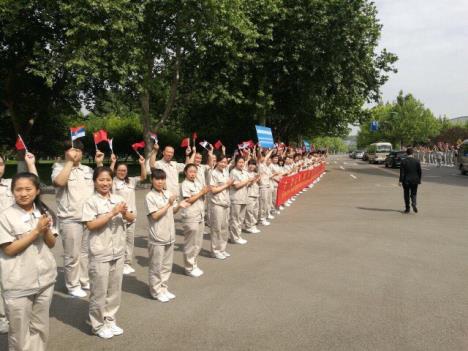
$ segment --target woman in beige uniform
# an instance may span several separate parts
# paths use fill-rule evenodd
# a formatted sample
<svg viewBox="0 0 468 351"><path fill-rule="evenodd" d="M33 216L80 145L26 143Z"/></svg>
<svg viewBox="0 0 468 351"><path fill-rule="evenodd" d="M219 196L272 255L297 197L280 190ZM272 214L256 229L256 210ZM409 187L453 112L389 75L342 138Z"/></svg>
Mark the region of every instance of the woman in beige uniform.
<svg viewBox="0 0 468 351"><path fill-rule="evenodd" d="M136 177L128 177L128 168L126 164L122 163L115 165L117 160L115 155L112 153L110 167L115 173L113 184L112 192L122 197L126 203L130 212L133 212L136 217L137 215L136 203L135 196L135 192L137 184L146 180L147 174L145 164L145 158L141 156L139 157L140 171L140 176ZM130 274L135 272L134 268L132 267L135 231L136 225L136 221L125 223L126 235L126 243L125 258L123 272L124 275Z"/></svg>
<svg viewBox="0 0 468 351"><path fill-rule="evenodd" d="M135 215L129 211L127 206L122 197L111 193L113 180L113 171L107 167L97 167L92 175L95 186L95 193L83 204L82 219L90 232L89 241L89 266L90 286L89 315L93 332L101 338L108 339L114 336L123 334L123 329L117 326L115 316L120 306L126 236L125 229L125 221L131 222L135 219Z"/></svg>
<svg viewBox="0 0 468 351"><path fill-rule="evenodd" d="M248 173L244 168L245 164L245 158L239 155L235 157L234 168L230 171L230 176L234 181L230 189L230 215L229 230L230 238L233 243L244 245L248 242L242 236L242 228L245 218L245 213L248 200L248 196L247 187L252 181Z"/></svg>
<svg viewBox="0 0 468 351"><path fill-rule="evenodd" d="M12 205L14 203L14 199L13 195L11 191L11 179L7 179L3 178L5 171L5 159L0 154L0 212ZM6 317L2 295L1 284L0 285L0 334L4 334L8 332L8 321ZM33 154L29 152L25 154L25 161L28 171L33 174L37 175L37 171L35 165L35 158Z"/></svg>
<svg viewBox="0 0 468 351"><path fill-rule="evenodd" d="M164 171L160 169L154 169L151 174L152 190L145 196L146 212L149 226L148 241L149 263L149 288L151 296L161 302L167 302L177 297L168 290L168 281L172 271L175 236L175 227L173 214L178 212L179 208L183 207L187 207L188 203L182 201L176 207L176 195L169 192L166 188L166 175Z"/></svg>
<svg viewBox="0 0 468 351"><path fill-rule="evenodd" d="M258 182L260 178L257 172L257 164L256 160L252 159L248 161L248 173L250 178L254 179L250 184L247 189L248 195L248 201L246 209L245 219L244 223L245 227L245 232L253 234L256 234L261 232L256 226L258 222L259 202L259 187Z"/></svg>
<svg viewBox="0 0 468 351"><path fill-rule="evenodd" d="M197 167L193 164L189 163L184 168L185 179L182 183L181 188L181 196L190 206L182 210L181 219L183 225L184 239L184 259L185 273L192 277L199 277L204 273L198 266L197 259L203 243L204 223L204 195L210 191L210 188L201 184L196 180L197 172Z"/></svg>
<svg viewBox="0 0 468 351"><path fill-rule="evenodd" d="M57 273L55 260L50 249L55 245L57 232L52 226L53 222L53 214L39 199L40 187L38 177L31 173L24 172L18 174L12 179L11 186L15 201L13 205L2 211L0 215L0 269L2 273L1 282L6 312L9 322L9 329L8 342L10 351L45 351L49 334L49 310L53 294Z"/></svg>
<svg viewBox="0 0 468 351"><path fill-rule="evenodd" d="M211 187L210 206L211 250L212 257L223 260L231 256L226 250L229 235L228 229L229 219L229 205L230 207L229 188L233 182L229 175L227 168L228 162L226 156L222 155L218 155L216 158L217 163L215 167L211 172L209 182Z"/></svg>
<svg viewBox="0 0 468 351"><path fill-rule="evenodd" d="M259 183L259 221L261 225L266 226L271 224L268 220L270 213L271 206L272 202L271 195L271 179L272 175L271 170L269 167L270 159L273 150L271 150L266 153L259 151L257 155L257 162L258 172L260 176Z"/></svg>

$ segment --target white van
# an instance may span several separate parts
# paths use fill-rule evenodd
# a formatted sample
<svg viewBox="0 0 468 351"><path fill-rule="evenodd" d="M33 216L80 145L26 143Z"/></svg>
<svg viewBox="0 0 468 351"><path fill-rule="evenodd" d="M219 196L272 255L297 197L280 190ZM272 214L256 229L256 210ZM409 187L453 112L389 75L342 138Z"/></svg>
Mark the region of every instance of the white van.
<svg viewBox="0 0 468 351"><path fill-rule="evenodd" d="M378 142L370 145L367 150L367 154L369 163L382 163L385 161L386 157L392 150L392 144L387 142Z"/></svg>
<svg viewBox="0 0 468 351"><path fill-rule="evenodd" d="M468 173L468 140L467 138L460 146L458 152L457 164L462 175L463 174L464 175Z"/></svg>

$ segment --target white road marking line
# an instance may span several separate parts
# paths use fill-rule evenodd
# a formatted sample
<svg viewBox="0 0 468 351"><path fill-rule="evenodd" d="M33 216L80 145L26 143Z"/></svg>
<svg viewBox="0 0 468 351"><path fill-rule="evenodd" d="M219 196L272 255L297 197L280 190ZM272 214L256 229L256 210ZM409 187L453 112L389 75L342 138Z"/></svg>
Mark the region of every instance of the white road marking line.
<svg viewBox="0 0 468 351"><path fill-rule="evenodd" d="M346 169L342 166L338 167L343 170L344 170Z"/></svg>
<svg viewBox="0 0 468 351"><path fill-rule="evenodd" d="M351 174L350 175L353 179L357 179L357 177L355 175Z"/></svg>
<svg viewBox="0 0 468 351"><path fill-rule="evenodd" d="M428 171L432 169L426 168L424 168L422 167L423 170L427 170Z"/></svg>

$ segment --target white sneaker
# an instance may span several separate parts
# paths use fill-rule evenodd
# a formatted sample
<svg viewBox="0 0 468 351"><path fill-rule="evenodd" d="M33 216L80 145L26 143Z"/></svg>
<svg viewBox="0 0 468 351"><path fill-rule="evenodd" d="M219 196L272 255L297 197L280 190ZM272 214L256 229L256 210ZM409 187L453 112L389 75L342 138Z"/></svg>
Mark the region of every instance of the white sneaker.
<svg viewBox="0 0 468 351"><path fill-rule="evenodd" d="M281 211L285 209L285 207L281 205L279 208Z"/></svg>
<svg viewBox="0 0 468 351"><path fill-rule="evenodd" d="M271 223L266 220L263 220L259 223L264 226L269 226Z"/></svg>
<svg viewBox="0 0 468 351"><path fill-rule="evenodd" d="M81 298L83 298L87 296L87 293L81 288L76 288L71 290L70 291L69 289L68 294L74 297Z"/></svg>
<svg viewBox="0 0 468 351"><path fill-rule="evenodd" d="M106 326L103 326L96 334L97 336L104 339L109 339L113 337L114 335L111 330L111 329Z"/></svg>
<svg viewBox="0 0 468 351"><path fill-rule="evenodd" d="M124 331L123 329L119 327L114 323L110 325L109 324L109 328L113 335L115 336L122 335Z"/></svg>
<svg viewBox="0 0 468 351"><path fill-rule="evenodd" d="M164 293L161 293L156 296L156 300L161 301L159 302L165 303L170 301L169 297Z"/></svg>
<svg viewBox="0 0 468 351"><path fill-rule="evenodd" d="M236 244L245 245L248 241L242 238L241 239L235 240L232 241Z"/></svg>
<svg viewBox="0 0 468 351"><path fill-rule="evenodd" d="M231 257L231 254L225 251L221 253L226 257L226 258Z"/></svg>
<svg viewBox="0 0 468 351"><path fill-rule="evenodd" d="M81 289L86 290L90 290L90 283L86 283L86 284L81 285Z"/></svg>
<svg viewBox="0 0 468 351"><path fill-rule="evenodd" d="M224 253L220 253L216 252L217 253L213 253L212 256L214 258L222 260L226 259L225 255L222 254Z"/></svg>
<svg viewBox="0 0 468 351"><path fill-rule="evenodd" d="M197 267L190 271L185 271L186 275L196 278L197 278L204 274L204 272L200 269Z"/></svg>
<svg viewBox="0 0 468 351"><path fill-rule="evenodd" d="M274 216L270 214L271 215L268 215L267 219L274 219L275 217Z"/></svg>
<svg viewBox="0 0 468 351"><path fill-rule="evenodd" d="M289 202L285 203L285 205L286 207L290 207L291 206L291 202Z"/></svg>
<svg viewBox="0 0 468 351"><path fill-rule="evenodd" d="M126 275L128 275L134 273L135 271L130 265L126 264L124 264L123 270L123 274Z"/></svg>
<svg viewBox="0 0 468 351"><path fill-rule="evenodd" d="M170 300L175 299L176 295L172 293L167 290L165 293L165 294Z"/></svg>
<svg viewBox="0 0 468 351"><path fill-rule="evenodd" d="M9 330L9 323L7 319L3 317L1 318L0 319L0 334L7 334Z"/></svg>
<svg viewBox="0 0 468 351"><path fill-rule="evenodd" d="M245 232L252 234L255 234L260 232L259 230L254 227L250 227L252 228L245 229Z"/></svg>

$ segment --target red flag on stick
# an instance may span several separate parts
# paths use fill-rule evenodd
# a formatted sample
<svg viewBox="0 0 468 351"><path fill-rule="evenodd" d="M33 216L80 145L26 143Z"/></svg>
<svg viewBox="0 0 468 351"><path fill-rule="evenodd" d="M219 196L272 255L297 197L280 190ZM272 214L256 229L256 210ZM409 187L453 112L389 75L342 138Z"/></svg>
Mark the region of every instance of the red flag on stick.
<svg viewBox="0 0 468 351"><path fill-rule="evenodd" d="M21 151L21 150L25 150L27 153L27 148L21 136L20 137L19 133L15 144L16 150Z"/></svg>
<svg viewBox="0 0 468 351"><path fill-rule="evenodd" d="M219 140L215 142L214 147L214 148L218 150L218 149L222 148L223 144L222 144L221 140Z"/></svg>
<svg viewBox="0 0 468 351"><path fill-rule="evenodd" d="M138 149L141 149L145 147L145 142L143 141L135 143L130 147L136 151L138 151Z"/></svg>
<svg viewBox="0 0 468 351"><path fill-rule="evenodd" d="M181 145L179 146L184 147L189 147L190 145L190 139L191 138L187 137L183 139L182 138Z"/></svg>
<svg viewBox="0 0 468 351"><path fill-rule="evenodd" d="M97 131L93 133L94 142L96 145L100 143L100 142L107 141L108 143L108 138L107 131L100 129L102 130Z"/></svg>

